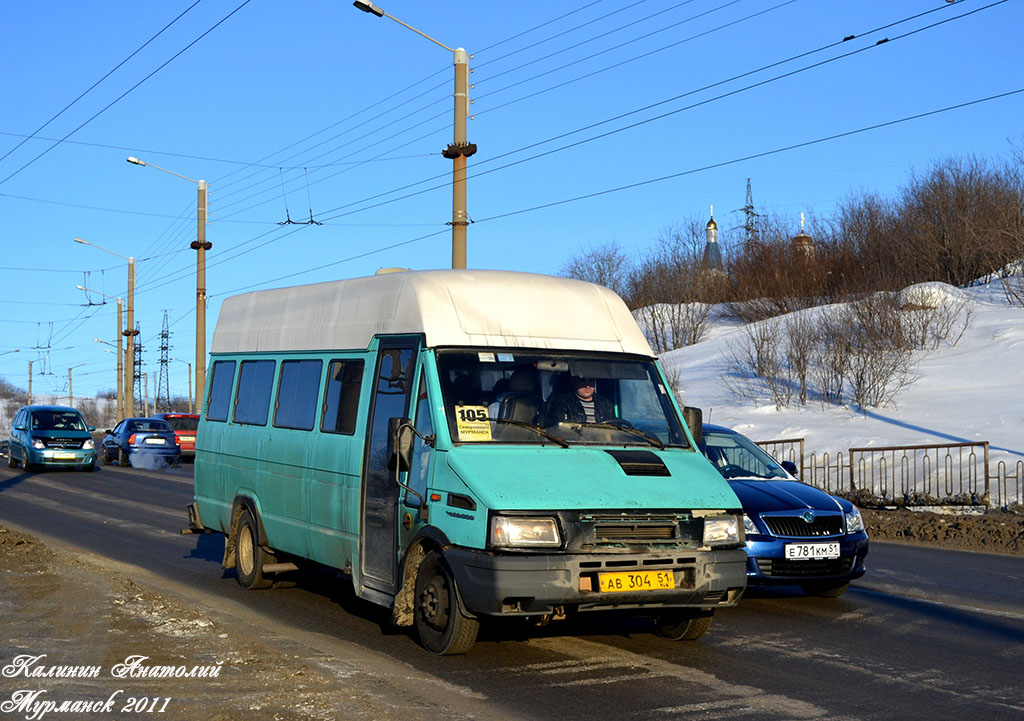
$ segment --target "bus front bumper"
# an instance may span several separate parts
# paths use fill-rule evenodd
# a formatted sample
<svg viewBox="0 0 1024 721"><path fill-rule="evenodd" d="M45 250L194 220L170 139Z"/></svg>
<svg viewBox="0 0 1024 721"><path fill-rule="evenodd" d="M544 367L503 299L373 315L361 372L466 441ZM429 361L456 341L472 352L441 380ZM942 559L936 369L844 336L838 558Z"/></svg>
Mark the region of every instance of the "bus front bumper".
<svg viewBox="0 0 1024 721"><path fill-rule="evenodd" d="M579 612L629 610L635 615L654 614L666 608L709 609L736 605L746 585L746 554L742 548L716 551L684 549L680 552L626 555L600 554L556 555L538 554L516 554L498 555L466 548L448 547L446 554L465 606L474 614L496 616L535 616L575 611ZM669 589L601 592L600 575L614 573L642 573L650 571L667 571L672 573L674 587Z"/></svg>

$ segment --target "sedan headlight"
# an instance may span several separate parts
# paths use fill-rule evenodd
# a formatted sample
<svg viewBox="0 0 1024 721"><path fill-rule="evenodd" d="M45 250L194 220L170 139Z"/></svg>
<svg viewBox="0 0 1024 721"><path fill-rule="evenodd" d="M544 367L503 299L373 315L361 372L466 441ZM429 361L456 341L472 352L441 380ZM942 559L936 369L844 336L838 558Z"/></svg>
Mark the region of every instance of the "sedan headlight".
<svg viewBox="0 0 1024 721"><path fill-rule="evenodd" d="M85 450L92 450L94 447L94 442L92 439L88 439L83 442L82 448Z"/></svg>
<svg viewBox="0 0 1024 721"><path fill-rule="evenodd" d="M854 506L852 511L845 513L845 518L847 533L857 533L865 530L865 526L861 515L858 509Z"/></svg>
<svg viewBox="0 0 1024 721"><path fill-rule="evenodd" d="M33 439L32 443L32 447L38 450L42 450L46 448L45 442L41 439Z"/></svg>
<svg viewBox="0 0 1024 721"><path fill-rule="evenodd" d="M750 517L746 513L743 516L743 528L746 535L755 535L759 533L758 529Z"/></svg>
<svg viewBox="0 0 1024 721"><path fill-rule="evenodd" d="M727 516L705 517L704 521L703 542L704 546L738 546L744 543L738 516L729 515Z"/></svg>
<svg viewBox="0 0 1024 721"><path fill-rule="evenodd" d="M562 545L556 521L553 517L541 517L537 518L506 516L492 516L490 530L490 544L495 547L556 547Z"/></svg>

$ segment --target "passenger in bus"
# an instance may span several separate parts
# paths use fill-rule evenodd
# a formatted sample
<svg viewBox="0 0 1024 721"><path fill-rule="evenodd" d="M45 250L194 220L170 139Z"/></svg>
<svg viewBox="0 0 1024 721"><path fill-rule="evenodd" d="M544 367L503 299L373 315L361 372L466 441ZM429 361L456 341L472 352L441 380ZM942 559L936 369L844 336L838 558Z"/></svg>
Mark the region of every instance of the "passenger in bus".
<svg viewBox="0 0 1024 721"><path fill-rule="evenodd" d="M532 423L542 403L538 390L538 386L536 376L532 369L518 368L512 372L508 382L508 391L497 395L495 401L491 403L488 410L490 418L495 418L528 423Z"/></svg>
<svg viewBox="0 0 1024 721"><path fill-rule="evenodd" d="M573 376L571 380L573 392L560 394L549 400L549 404L543 422L543 426L553 426L560 422L579 423L607 422L617 420L612 403L596 393L596 380L592 378L583 378Z"/></svg>

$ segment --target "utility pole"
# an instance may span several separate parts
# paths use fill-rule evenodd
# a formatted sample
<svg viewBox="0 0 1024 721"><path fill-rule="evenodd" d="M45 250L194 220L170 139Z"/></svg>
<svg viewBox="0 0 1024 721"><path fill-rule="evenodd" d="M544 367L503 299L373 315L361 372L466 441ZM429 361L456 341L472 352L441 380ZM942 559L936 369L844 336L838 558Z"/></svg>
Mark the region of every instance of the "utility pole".
<svg viewBox="0 0 1024 721"><path fill-rule="evenodd" d="M28 395L27 404L32 406L32 393L33 371L33 361L29 360L28 363L28 369L29 373L28 382Z"/></svg>
<svg viewBox="0 0 1024 721"><path fill-rule="evenodd" d="M125 360L125 417L132 417L136 414L134 409L136 368L137 359L141 354L141 348L136 352L135 345L135 338L138 334L134 319L135 262L133 256L129 260L128 293L126 327L122 334L126 337Z"/></svg>

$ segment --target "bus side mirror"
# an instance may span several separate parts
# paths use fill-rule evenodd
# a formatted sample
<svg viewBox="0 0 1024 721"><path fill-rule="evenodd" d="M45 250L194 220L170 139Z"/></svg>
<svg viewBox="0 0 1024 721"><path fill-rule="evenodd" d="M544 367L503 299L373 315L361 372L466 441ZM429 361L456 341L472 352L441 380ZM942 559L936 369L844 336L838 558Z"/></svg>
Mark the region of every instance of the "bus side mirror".
<svg viewBox="0 0 1024 721"><path fill-rule="evenodd" d="M391 471L406 472L410 470L411 466L414 438L414 433L412 432L410 419L402 417L393 417L388 420L389 425L387 455L388 459L388 469Z"/></svg>
<svg viewBox="0 0 1024 721"><path fill-rule="evenodd" d="M684 419L692 435L696 445L699 447L703 442L703 431L702 410L699 408L686 406L683 410Z"/></svg>

